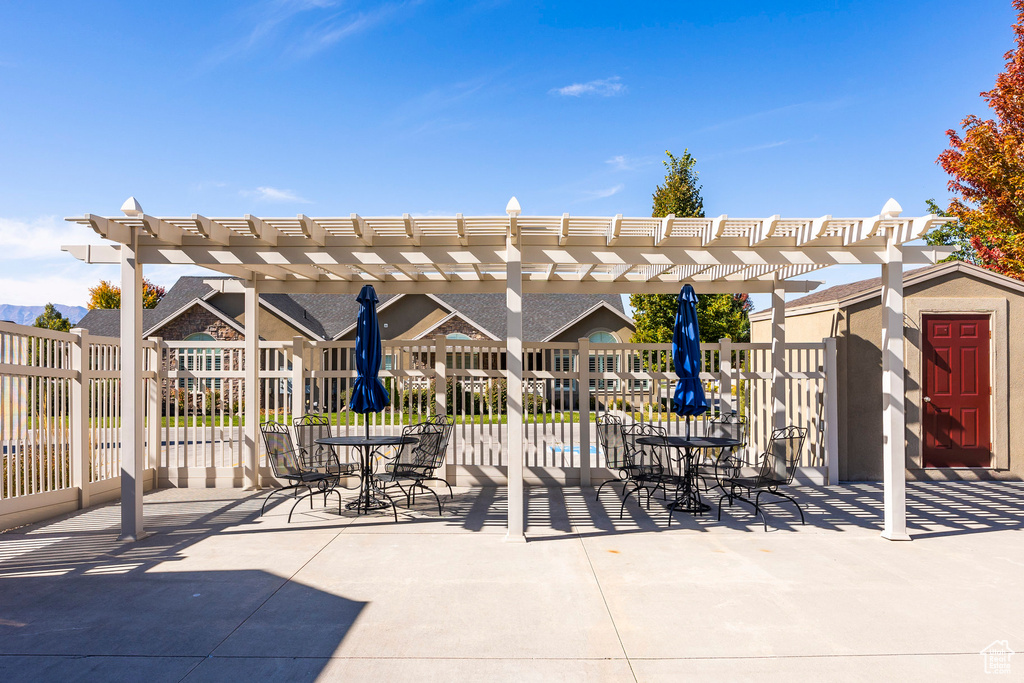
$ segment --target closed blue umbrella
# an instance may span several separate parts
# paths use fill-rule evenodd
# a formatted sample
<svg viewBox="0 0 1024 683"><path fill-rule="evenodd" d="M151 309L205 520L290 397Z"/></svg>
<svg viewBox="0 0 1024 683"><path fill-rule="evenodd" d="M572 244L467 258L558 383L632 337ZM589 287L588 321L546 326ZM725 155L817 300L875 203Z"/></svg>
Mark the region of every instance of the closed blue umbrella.
<svg viewBox="0 0 1024 683"><path fill-rule="evenodd" d="M703 386L699 377L701 366L700 335L696 310L697 296L691 285L685 284L678 297L678 305L673 332L672 353L675 372L679 378L672 401L672 411L681 416L693 416L703 414L708 409ZM686 429L689 431L689 421Z"/></svg>
<svg viewBox="0 0 1024 683"><path fill-rule="evenodd" d="M357 376L352 391L352 396L349 404L350 410L362 414L382 411L389 401L389 394L378 376L382 358L381 340L376 309L378 298L372 285L365 285L356 298L360 305L357 323L355 351ZM368 418L364 418L367 436L369 433L369 425Z"/></svg>

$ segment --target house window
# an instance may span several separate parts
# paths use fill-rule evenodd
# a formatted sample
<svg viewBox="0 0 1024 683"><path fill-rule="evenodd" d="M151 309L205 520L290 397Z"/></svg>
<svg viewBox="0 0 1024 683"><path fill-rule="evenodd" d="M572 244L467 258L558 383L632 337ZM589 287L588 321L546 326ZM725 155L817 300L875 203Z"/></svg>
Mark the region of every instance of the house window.
<svg viewBox="0 0 1024 683"><path fill-rule="evenodd" d="M453 333L446 335L446 339L461 340L469 340L473 339L470 336L463 333Z"/></svg>
<svg viewBox="0 0 1024 683"><path fill-rule="evenodd" d="M192 348L183 348L178 350L178 369L198 373L222 370L222 349L194 347ZM187 379L181 378L178 386L192 391L200 387L221 390L221 379L217 378L201 380ZM203 343L217 341L214 337L207 333L194 333L186 337L183 341L190 342Z"/></svg>
<svg viewBox="0 0 1024 683"><path fill-rule="evenodd" d="M607 350L591 350L589 361L590 372L594 373L619 372L619 357L616 352ZM612 379L595 378L590 380L592 390L617 390L619 386L619 379ZM588 338L591 343L617 343L618 340L611 332L601 331L590 334Z"/></svg>

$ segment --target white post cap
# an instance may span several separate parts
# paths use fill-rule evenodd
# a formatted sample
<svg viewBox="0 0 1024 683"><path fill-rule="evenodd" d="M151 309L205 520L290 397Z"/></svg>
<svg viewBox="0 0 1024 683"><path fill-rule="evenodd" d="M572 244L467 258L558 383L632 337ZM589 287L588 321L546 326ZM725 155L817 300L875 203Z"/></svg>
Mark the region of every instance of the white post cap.
<svg viewBox="0 0 1024 683"><path fill-rule="evenodd" d="M509 201L506 207L506 213L510 216L514 217L519 215L521 212L521 208L517 199L514 195Z"/></svg>
<svg viewBox="0 0 1024 683"><path fill-rule="evenodd" d="M894 198L890 198L883 207L881 211L881 216L889 218L897 218L902 212L902 207Z"/></svg>
<svg viewBox="0 0 1024 683"><path fill-rule="evenodd" d="M127 216L138 216L143 214L143 209L137 200L132 195L123 203L120 210Z"/></svg>

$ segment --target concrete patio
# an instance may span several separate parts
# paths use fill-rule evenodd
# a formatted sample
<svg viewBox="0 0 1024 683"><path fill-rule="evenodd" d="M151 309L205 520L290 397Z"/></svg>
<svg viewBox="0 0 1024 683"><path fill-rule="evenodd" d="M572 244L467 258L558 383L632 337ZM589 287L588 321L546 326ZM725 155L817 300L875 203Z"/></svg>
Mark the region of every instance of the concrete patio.
<svg viewBox="0 0 1024 683"><path fill-rule="evenodd" d="M722 522L679 514L669 531L663 506L656 500L649 513L632 502L620 521L618 492L573 488L529 489L527 543L506 542L505 489L461 487L441 518L424 500L395 524L382 514L361 518L305 508L287 525L288 503L258 516L262 495L227 489L164 489L144 496L150 537L136 543L117 543L120 515L118 505L88 509L53 521L0 534L0 681L55 680L425 680L608 681L731 680L967 680L985 677L981 650L997 639L1020 651L1024 643L1024 484L990 483L908 484L909 544L881 540L881 484L798 488L808 525L781 507L771 511L775 530L765 533L747 509L726 510Z"/></svg>

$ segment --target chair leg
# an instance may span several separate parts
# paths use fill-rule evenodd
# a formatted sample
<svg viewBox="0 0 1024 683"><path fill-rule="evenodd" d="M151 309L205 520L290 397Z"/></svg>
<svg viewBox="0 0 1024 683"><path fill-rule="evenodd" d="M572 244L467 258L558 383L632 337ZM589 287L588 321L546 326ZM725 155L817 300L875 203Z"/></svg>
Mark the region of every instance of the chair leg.
<svg viewBox="0 0 1024 683"><path fill-rule="evenodd" d="M624 509L629 496L631 493L639 491L639 485L634 482L628 482L626 486L624 486L622 503L620 509L620 519L622 519L624 514ZM629 490L632 485L633 491ZM638 496L638 504L639 502L639 494Z"/></svg>
<svg viewBox="0 0 1024 683"><path fill-rule="evenodd" d="M440 499L435 492L421 483L418 482L414 485L434 496L438 506L439 515L443 514Z"/></svg>
<svg viewBox="0 0 1024 683"><path fill-rule="evenodd" d="M289 486L272 489L268 495L265 499L261 507L261 511L260 515L262 516L265 512L265 508L270 499L273 495L278 493L282 493L291 489L293 490L293 494L297 493L297 489L302 485L291 485Z"/></svg>
<svg viewBox="0 0 1024 683"><path fill-rule="evenodd" d="M312 497L316 495L320 491L311 491L301 496L297 497L289 513L288 520L286 520L290 523L292 515L295 509L300 502L304 499L308 497L310 500L311 509L313 508L312 503Z"/></svg>
<svg viewBox="0 0 1024 683"><path fill-rule="evenodd" d="M448 489L449 494L449 500L453 500L453 492L451 487L449 483L445 479L434 477L427 477L421 481L432 481L437 482L444 483Z"/></svg>
<svg viewBox="0 0 1024 683"><path fill-rule="evenodd" d="M801 522L804 526L806 524L803 512L798 502L787 494L780 493L778 492L774 492L774 495L784 498L792 502L798 511L801 518Z"/></svg>

